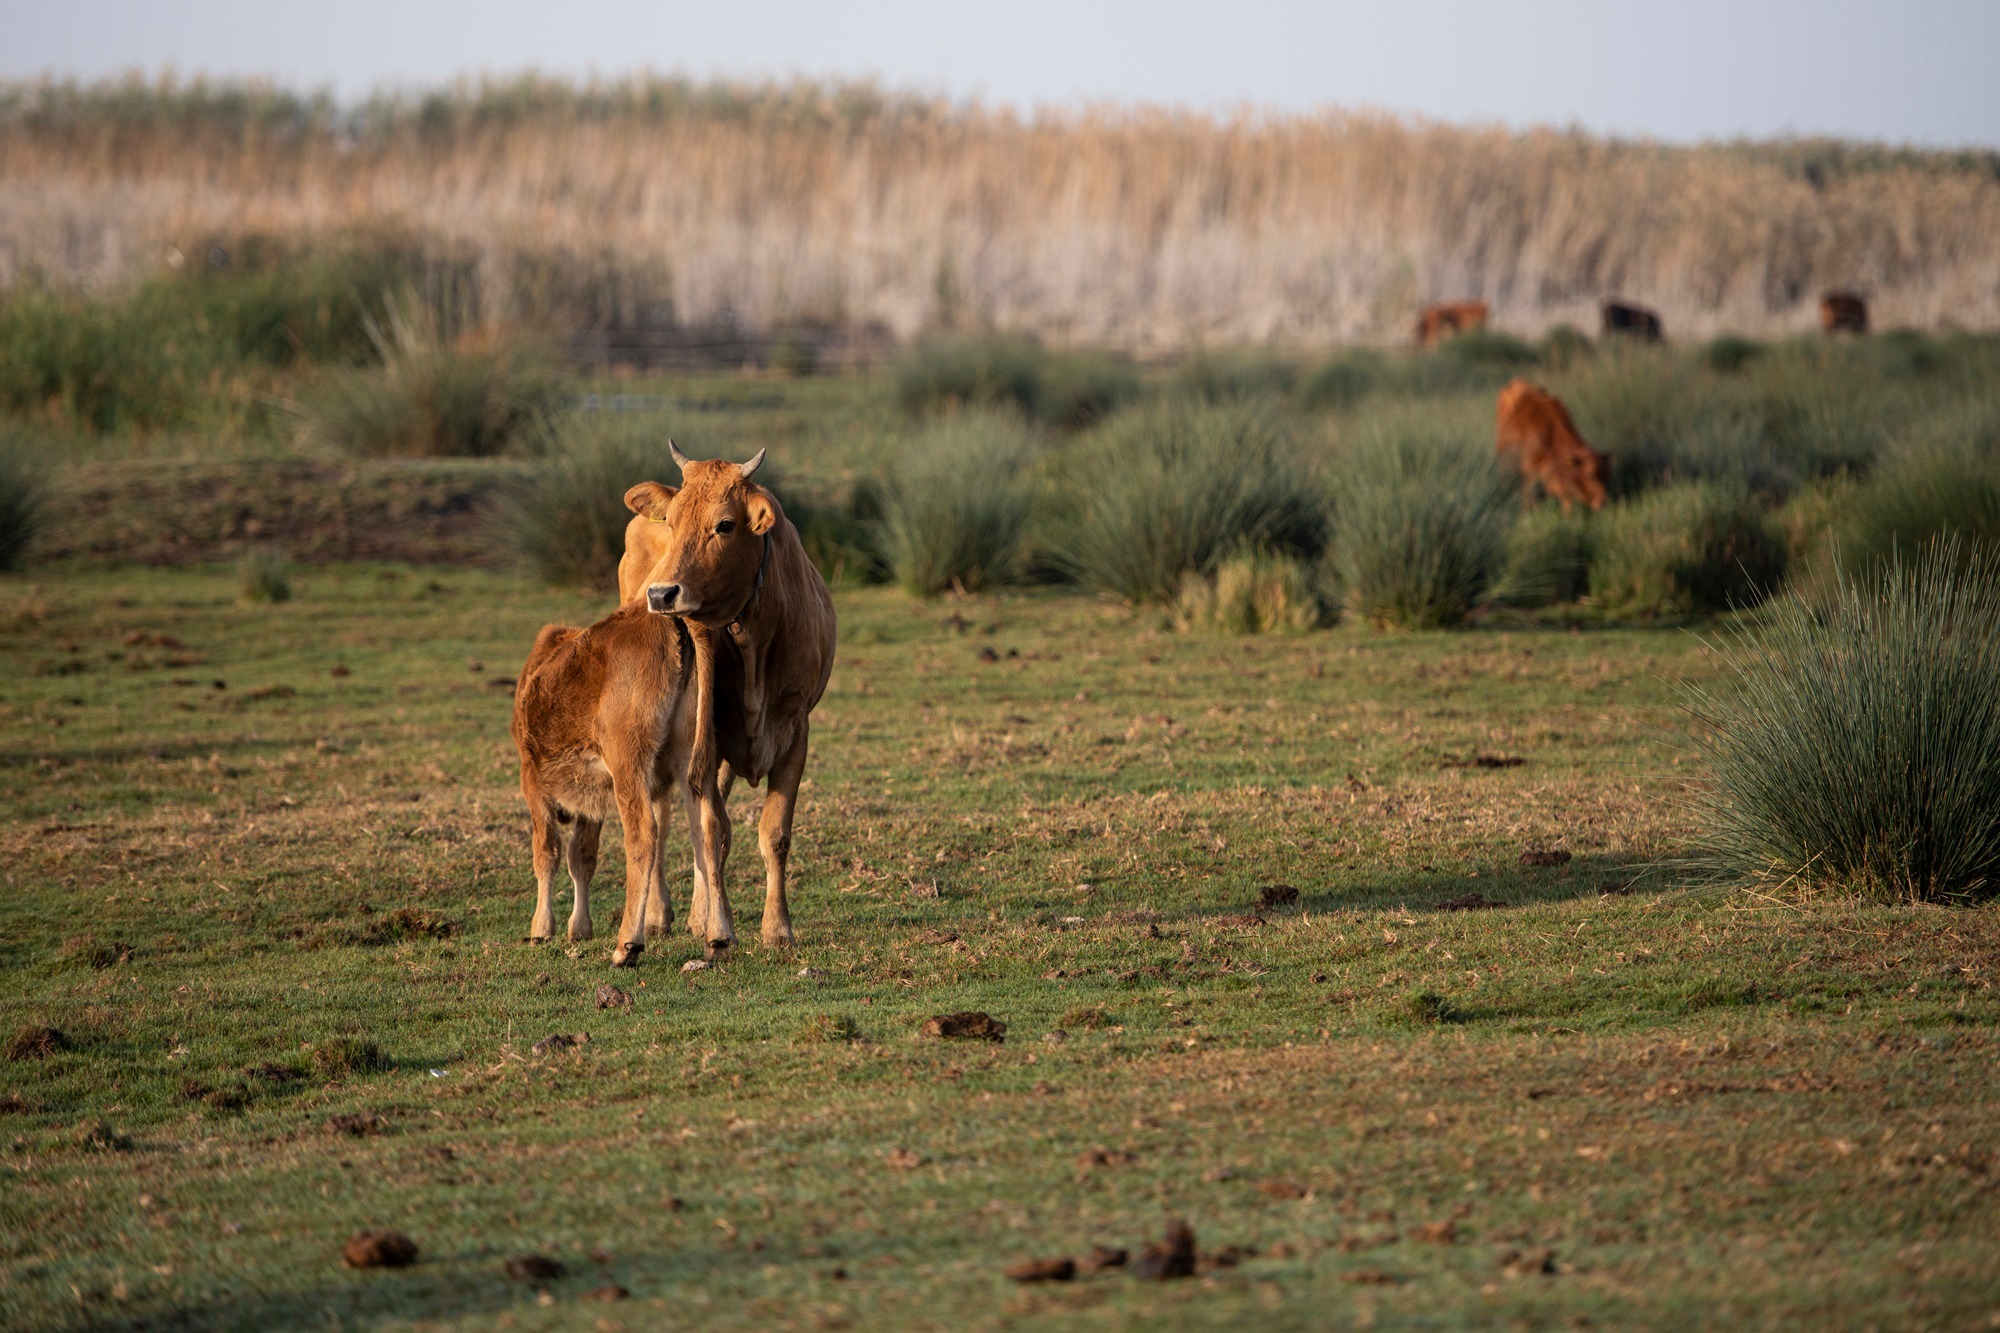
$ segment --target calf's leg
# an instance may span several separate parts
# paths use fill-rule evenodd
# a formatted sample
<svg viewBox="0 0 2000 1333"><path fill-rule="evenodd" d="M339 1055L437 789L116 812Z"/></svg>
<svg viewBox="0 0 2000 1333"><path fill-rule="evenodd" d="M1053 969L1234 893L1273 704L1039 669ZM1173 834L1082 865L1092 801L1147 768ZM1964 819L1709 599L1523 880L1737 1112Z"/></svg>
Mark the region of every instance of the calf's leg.
<svg viewBox="0 0 2000 1333"><path fill-rule="evenodd" d="M563 834L553 810L536 793L530 793L528 804L531 824L531 853L538 894L528 937L534 943L547 942L554 933L552 906L552 884L557 865L563 854Z"/></svg>
<svg viewBox="0 0 2000 1333"><path fill-rule="evenodd" d="M589 890L598 862L601 822L578 815L575 819L567 850L567 869L573 888L573 909L568 926L568 939L578 942L589 940L593 935L593 925L589 905Z"/></svg>
<svg viewBox="0 0 2000 1333"><path fill-rule="evenodd" d="M659 828L655 815L656 804L650 795L629 782L620 785L616 793L623 833L626 862L626 898L619 931L619 940L612 957L613 966L633 966L646 944L646 910L649 896L655 892L660 868ZM607 766L616 774L622 770L611 764L612 756L606 755Z"/></svg>

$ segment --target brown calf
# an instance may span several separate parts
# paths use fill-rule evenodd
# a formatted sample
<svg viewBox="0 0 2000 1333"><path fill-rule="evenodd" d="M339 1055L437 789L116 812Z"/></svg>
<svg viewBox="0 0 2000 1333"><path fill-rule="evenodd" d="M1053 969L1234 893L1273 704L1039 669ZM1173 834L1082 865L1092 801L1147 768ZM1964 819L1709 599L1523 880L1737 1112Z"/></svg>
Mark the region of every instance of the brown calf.
<svg viewBox="0 0 2000 1333"><path fill-rule="evenodd" d="M759 843L768 878L761 937L771 947L794 942L787 895L789 853L797 796L809 750L809 717L830 678L838 629L830 594L774 495L748 480L763 459L762 451L741 467L723 460L690 460L669 443L684 480L680 488L644 482L628 490L625 503L634 511L620 568L620 601L685 617L694 638L713 659L713 716L718 767L711 818L720 826L725 857L730 831L724 803L735 778L769 783L759 822ZM708 857L698 844L689 925L716 953L732 944L735 934L723 877L723 857Z"/></svg>
<svg viewBox="0 0 2000 1333"><path fill-rule="evenodd" d="M1496 404L1496 451L1514 460L1524 477L1567 506L1578 501L1595 511L1606 502L1609 475L1609 456L1591 448L1581 437L1564 405L1554 396L1525 379L1516 378L1501 390Z"/></svg>
<svg viewBox="0 0 2000 1333"><path fill-rule="evenodd" d="M714 858L721 854L722 829L697 815L713 803L713 732L702 717L700 681L713 667L680 620L627 605L587 628L546 625L538 636L517 687L512 729L522 763L521 785L530 813L537 900L529 937L539 942L553 935L551 891L557 861L566 858L575 897L568 930L570 940L587 940L593 935L588 896L603 821L615 810L622 824L626 862L626 899L613 965L629 967L644 948L649 932L662 932L672 924L662 871L663 806L679 789L700 848Z"/></svg>
<svg viewBox="0 0 2000 1333"><path fill-rule="evenodd" d="M1485 327L1490 310L1486 303L1479 301L1463 301L1429 306L1422 311L1416 324L1415 335L1419 344L1426 348L1434 346L1445 337Z"/></svg>
<svg viewBox="0 0 2000 1333"><path fill-rule="evenodd" d="M1823 295L1820 305L1820 319L1823 331L1829 334L1841 332L1867 333L1869 323L1868 308L1864 297L1849 291L1830 291Z"/></svg>

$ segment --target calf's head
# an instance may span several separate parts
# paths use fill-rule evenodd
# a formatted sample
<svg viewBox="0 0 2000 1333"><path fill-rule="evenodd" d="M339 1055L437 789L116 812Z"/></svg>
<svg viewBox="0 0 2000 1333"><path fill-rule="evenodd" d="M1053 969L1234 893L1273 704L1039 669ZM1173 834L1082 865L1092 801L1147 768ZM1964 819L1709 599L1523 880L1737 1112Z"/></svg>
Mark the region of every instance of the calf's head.
<svg viewBox="0 0 2000 1333"><path fill-rule="evenodd" d="M669 441L670 452L682 472L682 485L676 488L649 481L631 487L624 496L627 507L650 522L637 541L628 535L628 562L636 551L644 568L642 590L649 611L682 616L713 627L726 624L745 611L766 568L768 535L783 516L775 497L749 480L765 457L762 450L742 466L722 460L690 460ZM621 579L640 572L629 564L621 570Z"/></svg>

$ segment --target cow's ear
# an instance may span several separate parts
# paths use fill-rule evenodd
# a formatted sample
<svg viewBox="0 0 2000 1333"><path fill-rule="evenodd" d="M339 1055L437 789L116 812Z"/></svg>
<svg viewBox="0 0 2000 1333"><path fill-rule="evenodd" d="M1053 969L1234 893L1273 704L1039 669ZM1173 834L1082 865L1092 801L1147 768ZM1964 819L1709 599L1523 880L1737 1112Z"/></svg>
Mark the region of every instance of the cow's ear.
<svg viewBox="0 0 2000 1333"><path fill-rule="evenodd" d="M653 481L646 481L633 486L624 494L624 503L633 512L652 519L663 520L667 517L667 507L677 493L677 488L669 487Z"/></svg>
<svg viewBox="0 0 2000 1333"><path fill-rule="evenodd" d="M782 509L775 496L763 488L752 486L745 506L750 529L754 534L762 535L772 529L783 517Z"/></svg>

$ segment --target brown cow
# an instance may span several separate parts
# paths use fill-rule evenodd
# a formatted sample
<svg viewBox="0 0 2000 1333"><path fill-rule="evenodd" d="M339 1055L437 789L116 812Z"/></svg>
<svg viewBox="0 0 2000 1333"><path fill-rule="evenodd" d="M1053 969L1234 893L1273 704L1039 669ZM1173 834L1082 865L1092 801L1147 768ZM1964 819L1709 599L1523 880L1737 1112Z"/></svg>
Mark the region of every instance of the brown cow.
<svg viewBox="0 0 2000 1333"><path fill-rule="evenodd" d="M1489 306L1481 301L1463 301L1429 306L1422 311L1416 324L1415 335L1419 345L1428 348L1434 346L1445 337L1484 327L1488 321Z"/></svg>
<svg viewBox="0 0 2000 1333"><path fill-rule="evenodd" d="M1590 447L1581 437L1563 403L1553 395L1526 380L1517 377L1500 391L1496 409L1496 449L1499 454L1512 457L1526 478L1568 507L1578 501L1596 511L1606 502L1609 476L1609 456Z"/></svg>
<svg viewBox="0 0 2000 1333"><path fill-rule="evenodd" d="M714 734L702 715L701 698L712 665L681 619L626 605L586 629L550 624L540 631L518 683L511 728L522 763L521 785L530 813L537 902L528 937L539 942L553 935L552 882L558 859L566 859L575 894L568 935L577 942L593 936L589 897L602 823L615 808L622 824L626 863L626 900L613 965L629 967L643 950L649 933L665 931L672 923L661 868L662 807L678 787L690 812L713 806ZM711 860L722 854L723 831L709 819L697 840Z"/></svg>
<svg viewBox="0 0 2000 1333"><path fill-rule="evenodd" d="M1849 291L1830 291L1823 295L1820 304L1820 319L1824 333L1832 334L1840 332L1866 333L1868 329L1868 309L1865 299L1859 294Z"/></svg>
<svg viewBox="0 0 2000 1333"><path fill-rule="evenodd" d="M1634 304L1614 300L1603 302L1601 309L1601 331L1604 336L1627 336L1650 342L1658 342L1663 340L1663 328L1660 316L1650 309Z"/></svg>
<svg viewBox="0 0 2000 1333"><path fill-rule="evenodd" d="M768 876L761 939L774 948L794 942L787 897L788 862L797 794L809 750L809 715L824 692L832 667L838 630L831 595L774 495L748 480L764 457L763 450L741 467L721 460L690 461L669 441L670 451L684 478L680 489L646 481L629 489L624 500L637 516L627 524L627 549L620 565L620 601L682 616L714 662L712 710L719 767L712 814L722 829L725 857L730 829L724 804L736 777L769 784L759 823L760 849ZM705 862L698 842L689 926L718 953L736 938L719 856Z"/></svg>

